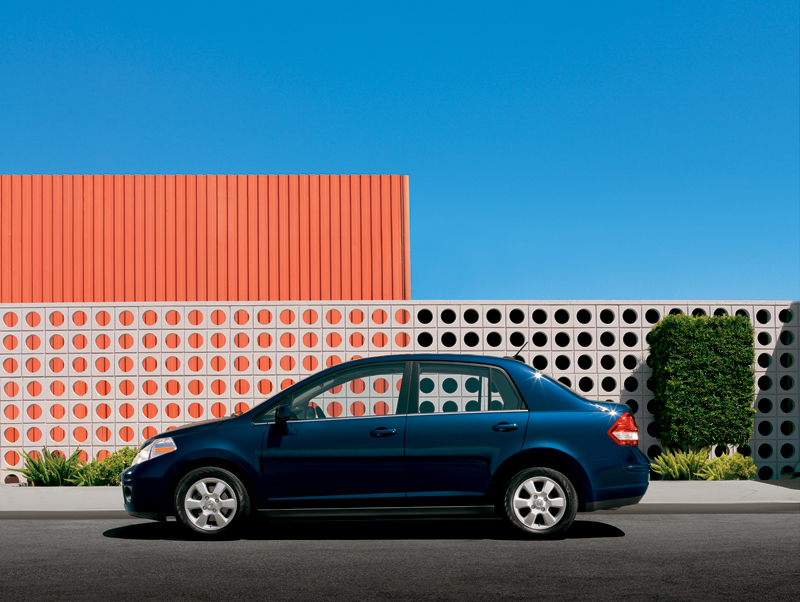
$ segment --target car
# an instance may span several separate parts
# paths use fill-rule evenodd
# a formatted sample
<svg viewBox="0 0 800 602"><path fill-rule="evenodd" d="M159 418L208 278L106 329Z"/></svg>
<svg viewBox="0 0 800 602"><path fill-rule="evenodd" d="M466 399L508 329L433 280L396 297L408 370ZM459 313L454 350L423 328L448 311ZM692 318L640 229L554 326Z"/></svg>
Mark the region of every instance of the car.
<svg viewBox="0 0 800 602"><path fill-rule="evenodd" d="M334 366L306 378L241 414L175 428L145 441L121 479L125 511L136 517L162 520L171 515L192 532L211 537L227 536L246 526L257 513L273 517L438 516L500 516L524 535L543 536L563 532L573 523L576 513L615 508L639 502L649 485L649 460L638 448L638 427L627 405L589 400L514 358L440 354L412 354L364 358Z"/></svg>

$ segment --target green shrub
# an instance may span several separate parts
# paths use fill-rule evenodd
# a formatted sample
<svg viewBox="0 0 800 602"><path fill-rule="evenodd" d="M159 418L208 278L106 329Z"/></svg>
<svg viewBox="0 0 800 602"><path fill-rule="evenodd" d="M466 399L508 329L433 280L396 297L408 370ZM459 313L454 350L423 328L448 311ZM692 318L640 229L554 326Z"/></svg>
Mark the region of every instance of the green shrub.
<svg viewBox="0 0 800 602"><path fill-rule="evenodd" d="M76 486L95 486L105 484L100 482L100 462L94 460L82 465L69 480L69 483Z"/></svg>
<svg viewBox="0 0 800 602"><path fill-rule="evenodd" d="M672 449L698 449L713 445L744 445L752 438L753 418L754 378L753 365L754 359L753 328L748 319L742 316L696 317L681 315L668 315L655 325L648 337L653 372L652 379L654 394L654 422L655 434L665 448Z"/></svg>
<svg viewBox="0 0 800 602"><path fill-rule="evenodd" d="M708 448L704 448L696 452L677 450L673 452L668 451L658 456L651 465L652 470L662 476L664 480L694 480L699 478L699 474L708 462L707 458L709 450Z"/></svg>
<svg viewBox="0 0 800 602"><path fill-rule="evenodd" d="M748 456L744 456L738 452L732 455L724 455L710 462L698 473L701 478L708 480L745 480L752 479L755 475L757 471L753 459Z"/></svg>
<svg viewBox="0 0 800 602"><path fill-rule="evenodd" d="M81 462L79 457L80 447L68 458L57 452L50 453L45 446L36 458L24 451L20 451L25 460L22 470L14 471L22 474L35 486L59 486L73 484L69 481L79 469Z"/></svg>

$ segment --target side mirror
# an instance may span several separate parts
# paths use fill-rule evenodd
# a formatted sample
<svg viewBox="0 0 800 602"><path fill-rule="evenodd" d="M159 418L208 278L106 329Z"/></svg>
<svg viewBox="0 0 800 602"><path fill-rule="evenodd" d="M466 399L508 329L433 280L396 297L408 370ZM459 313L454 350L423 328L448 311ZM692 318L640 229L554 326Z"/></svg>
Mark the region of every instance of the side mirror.
<svg viewBox="0 0 800 602"><path fill-rule="evenodd" d="M277 434L284 435L288 433L286 422L290 419L291 413L291 406L288 404L283 404L277 408L275 416L275 430Z"/></svg>

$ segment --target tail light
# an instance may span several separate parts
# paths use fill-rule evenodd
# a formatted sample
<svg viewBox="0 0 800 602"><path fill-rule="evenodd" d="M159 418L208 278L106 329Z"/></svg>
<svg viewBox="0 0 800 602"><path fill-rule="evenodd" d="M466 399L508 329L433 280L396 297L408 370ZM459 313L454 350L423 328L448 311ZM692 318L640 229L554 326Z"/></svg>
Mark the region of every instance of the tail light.
<svg viewBox="0 0 800 602"><path fill-rule="evenodd" d="M615 422L607 432L608 436L616 443L620 445L631 445L636 446L638 443L639 435L637 426L633 416L626 412L621 415Z"/></svg>

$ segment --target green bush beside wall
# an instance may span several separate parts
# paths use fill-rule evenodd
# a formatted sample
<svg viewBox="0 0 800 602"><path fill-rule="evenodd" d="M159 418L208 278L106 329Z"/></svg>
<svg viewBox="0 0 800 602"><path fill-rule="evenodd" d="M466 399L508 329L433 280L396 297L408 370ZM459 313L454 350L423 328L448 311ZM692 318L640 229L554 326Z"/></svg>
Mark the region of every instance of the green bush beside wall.
<svg viewBox="0 0 800 602"><path fill-rule="evenodd" d="M754 370L754 330L749 320L744 316L695 317L683 315L668 315L655 325L649 336L654 398L654 425L657 437L665 448L695 450L713 445L744 445L751 439L753 426Z"/></svg>

